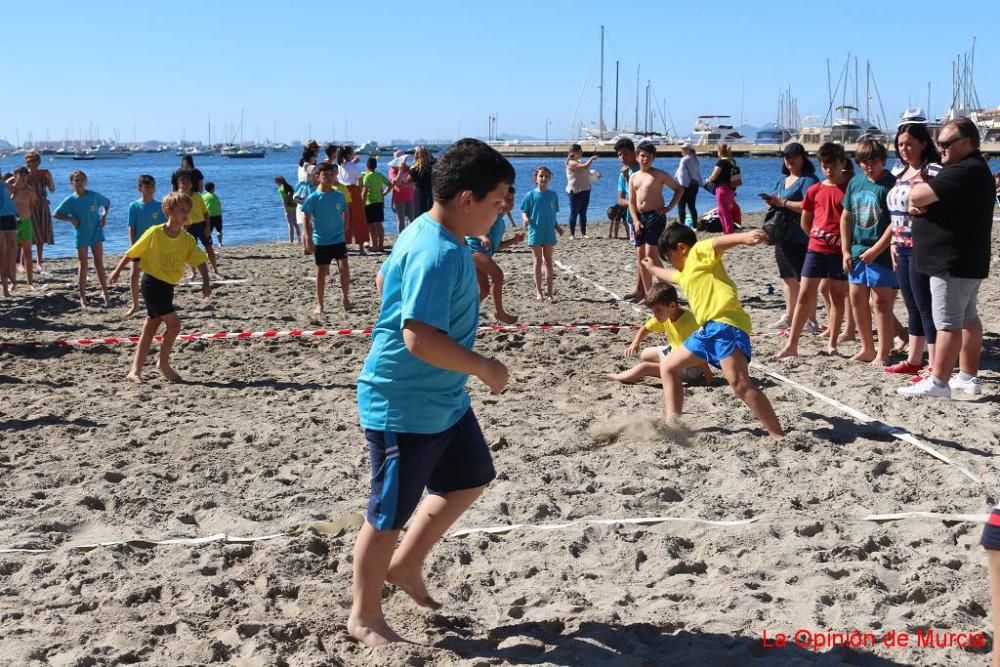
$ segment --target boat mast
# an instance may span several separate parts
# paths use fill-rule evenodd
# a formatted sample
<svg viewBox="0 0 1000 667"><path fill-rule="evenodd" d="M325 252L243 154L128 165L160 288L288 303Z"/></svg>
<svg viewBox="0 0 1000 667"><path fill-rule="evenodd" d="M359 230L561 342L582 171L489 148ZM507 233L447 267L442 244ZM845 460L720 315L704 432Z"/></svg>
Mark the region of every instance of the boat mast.
<svg viewBox="0 0 1000 667"><path fill-rule="evenodd" d="M603 25L600 26L600 78L599 89L600 93L599 98L599 120L598 131L600 139L603 140L604 127L603 114L604 90L604 35L605 29Z"/></svg>
<svg viewBox="0 0 1000 667"><path fill-rule="evenodd" d="M616 72L615 95L615 113L614 130L617 134L618 126L619 102L619 71L620 61L616 61Z"/></svg>
<svg viewBox="0 0 1000 667"><path fill-rule="evenodd" d="M211 118L209 114L208 119L208 148L210 151L212 147L211 132Z"/></svg>
<svg viewBox="0 0 1000 667"><path fill-rule="evenodd" d="M639 97L639 85L640 65L637 65L636 84L635 116L635 132L638 132L639 127L638 125Z"/></svg>

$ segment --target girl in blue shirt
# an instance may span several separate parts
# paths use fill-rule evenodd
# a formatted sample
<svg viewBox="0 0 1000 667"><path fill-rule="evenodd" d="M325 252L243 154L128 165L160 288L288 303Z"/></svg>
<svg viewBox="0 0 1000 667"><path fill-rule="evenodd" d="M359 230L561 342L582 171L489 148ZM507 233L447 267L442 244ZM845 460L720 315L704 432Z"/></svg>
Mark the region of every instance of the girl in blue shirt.
<svg viewBox="0 0 1000 667"><path fill-rule="evenodd" d="M55 219L69 221L75 228L75 242L78 258L78 289L81 308L87 309L85 294L88 269L88 248L92 253L106 308L110 306L103 256L104 229L110 206L110 200L101 194L87 189L88 178L84 172L78 170L71 173L69 180L74 193L63 200L54 214Z"/></svg>
<svg viewBox="0 0 1000 667"><path fill-rule="evenodd" d="M557 194L547 189L553 175L547 167L541 166L535 170L534 177L537 187L525 195L521 205L524 224L528 231L527 238L533 255L534 265L534 277L537 301L543 299L541 280L543 260L545 265L547 290L545 299L553 300L553 248L557 241L556 234L563 235L563 228L557 223L556 216L559 209Z"/></svg>

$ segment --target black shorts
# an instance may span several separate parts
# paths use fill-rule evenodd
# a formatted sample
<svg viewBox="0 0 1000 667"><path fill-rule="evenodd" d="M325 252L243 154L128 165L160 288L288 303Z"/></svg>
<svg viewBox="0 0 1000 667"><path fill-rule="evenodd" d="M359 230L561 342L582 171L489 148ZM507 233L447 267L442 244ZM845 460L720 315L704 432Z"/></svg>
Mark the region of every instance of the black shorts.
<svg viewBox="0 0 1000 667"><path fill-rule="evenodd" d="M636 245L652 245L657 246L662 235L666 227L666 215L656 210L646 211L640 213L640 231L636 240Z"/></svg>
<svg viewBox="0 0 1000 667"><path fill-rule="evenodd" d="M190 224L187 228L188 233L195 237L195 239L207 248L212 246L212 238L210 232L206 237L205 232L206 221L202 221L202 222Z"/></svg>
<svg viewBox="0 0 1000 667"><path fill-rule="evenodd" d="M791 242L774 245L776 262L779 270L779 275L781 279L800 279L806 255L807 244Z"/></svg>
<svg viewBox="0 0 1000 667"><path fill-rule="evenodd" d="M377 223L384 223L384 202L379 202L366 205L364 206L366 219L368 224Z"/></svg>
<svg viewBox="0 0 1000 667"><path fill-rule="evenodd" d="M218 232L222 232L223 222L223 218L221 214L216 216L210 216L209 221L211 229Z"/></svg>
<svg viewBox="0 0 1000 667"><path fill-rule="evenodd" d="M140 291L145 303L148 317L153 318L161 317L176 312L173 304L174 286L158 279L147 273L142 275L140 283Z"/></svg>
<svg viewBox="0 0 1000 667"><path fill-rule="evenodd" d="M1000 508L995 508L988 518L984 528L980 543L986 550L1000 550Z"/></svg>
<svg viewBox="0 0 1000 667"><path fill-rule="evenodd" d="M807 250L801 273L801 277L818 278L828 278L834 280L843 281L847 281L847 276L843 269L843 259L841 254L830 254Z"/></svg>
<svg viewBox="0 0 1000 667"><path fill-rule="evenodd" d="M418 505L425 488L429 494L436 495L484 486L496 477L489 447L485 440L473 410L469 408L456 424L443 432L432 434L410 434L365 430L371 462L371 488L366 517L368 523L378 530L396 530L402 528Z"/></svg>
<svg viewBox="0 0 1000 667"><path fill-rule="evenodd" d="M18 217L9 215L7 216L0 216L0 232L16 232L18 227Z"/></svg>
<svg viewBox="0 0 1000 667"><path fill-rule="evenodd" d="M316 266L325 265L330 265L332 260L347 260L347 246L345 242L329 245L316 245L314 254Z"/></svg>

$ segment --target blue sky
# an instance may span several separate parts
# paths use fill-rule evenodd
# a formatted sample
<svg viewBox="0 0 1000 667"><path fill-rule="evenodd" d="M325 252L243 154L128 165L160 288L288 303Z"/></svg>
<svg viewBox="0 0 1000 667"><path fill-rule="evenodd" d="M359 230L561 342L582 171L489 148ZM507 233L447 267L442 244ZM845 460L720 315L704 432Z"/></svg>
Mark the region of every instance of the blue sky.
<svg viewBox="0 0 1000 667"><path fill-rule="evenodd" d="M244 139L270 138L277 122L277 141L304 139L310 131L319 139L449 138L487 134L489 113L497 113L499 132L543 137L548 119L550 138L569 137L574 121L597 121L599 25L606 25L605 120L614 122L614 61L621 60L621 122L634 122L635 66L641 65L641 88L650 78L658 106L665 107L680 134L688 134L696 114L729 114L758 126L776 117L778 92L789 85L802 113L824 114L827 104L826 57L830 57L835 80L848 52L871 61L885 111L893 124L907 103L925 105L928 81L932 83L932 114L942 114L950 98L952 60L977 38L976 85L983 105L1000 106L1000 21L995 2L963 2L961 11L943 12L937 2L853 4L850 13L837 3L639 1L623 3L560 0L496 3L446 1L362 3L195 2L190 15L180 20L175 3L49 1L42 14L34 2L13 2L4 8L0 48L8 56L0 114L0 138L36 139L87 136L93 123L103 137L140 138L206 140L209 114L215 140L237 123L245 107Z"/></svg>

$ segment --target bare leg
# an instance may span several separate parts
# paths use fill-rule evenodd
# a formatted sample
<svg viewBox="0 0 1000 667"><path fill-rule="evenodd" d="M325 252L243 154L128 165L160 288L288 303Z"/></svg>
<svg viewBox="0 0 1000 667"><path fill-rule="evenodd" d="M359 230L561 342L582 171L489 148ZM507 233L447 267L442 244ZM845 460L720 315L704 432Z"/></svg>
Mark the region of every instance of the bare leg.
<svg viewBox="0 0 1000 667"><path fill-rule="evenodd" d="M37 263L38 269L40 273L44 271L43 258L43 254L44 242L40 240L36 241L37 255Z"/></svg>
<svg viewBox="0 0 1000 667"><path fill-rule="evenodd" d="M795 306L798 299L799 289L799 280L792 278L783 278L786 309L785 314L790 323L793 317Z"/></svg>
<svg viewBox="0 0 1000 667"><path fill-rule="evenodd" d="M330 269L329 265L317 265L316 270L316 281L315 285L316 303L317 304L312 312L315 314L321 314L324 312L325 292L325 286Z"/></svg>
<svg viewBox="0 0 1000 667"><path fill-rule="evenodd" d="M139 309L139 284L141 272L138 262L133 262L131 266L130 277L130 285L131 307L127 312L125 316L127 318L135 314Z"/></svg>
<svg viewBox="0 0 1000 667"><path fill-rule="evenodd" d="M400 530L379 531L366 521L360 530L355 544L353 558L353 602L347 626L350 635L367 646L375 647L404 640L386 624L381 603L381 595Z"/></svg>
<svg viewBox="0 0 1000 667"><path fill-rule="evenodd" d="M624 300L631 300L642 299L646 294L642 274L643 268L641 264L642 253L641 246L635 247L636 257L636 284L634 289L631 293L624 295Z"/></svg>
<svg viewBox="0 0 1000 667"><path fill-rule="evenodd" d="M110 302L105 268L103 262L103 243L97 243L92 249L95 267L104 300L105 307L109 307Z"/></svg>
<svg viewBox="0 0 1000 667"><path fill-rule="evenodd" d="M216 254L212 245L208 245L205 249L210 261L214 274L219 278L223 277L218 268L217 258Z"/></svg>
<svg viewBox="0 0 1000 667"><path fill-rule="evenodd" d="M504 278L504 273L492 258L482 253L475 253L473 257L476 264L479 281L481 302L485 297L487 292L492 292L496 319L507 324L514 324L518 318L509 314L504 310L502 300L502 290Z"/></svg>
<svg viewBox="0 0 1000 667"><path fill-rule="evenodd" d="M79 301L82 308L86 309L87 307L85 295L85 291L87 279L88 265L88 250L86 246L77 247L78 263L78 283Z"/></svg>
<svg viewBox="0 0 1000 667"><path fill-rule="evenodd" d="M872 362L877 357L872 334L872 323L869 288L864 285L852 284L849 288L849 294L850 304L858 329L861 345L860 351L851 358L855 361Z"/></svg>
<svg viewBox="0 0 1000 667"><path fill-rule="evenodd" d="M164 376L167 381L173 383L181 380L180 375L170 366L169 361L170 356L175 341L180 331L180 321L175 312L162 317L166 327L166 331L161 342L157 367Z"/></svg>
<svg viewBox="0 0 1000 667"><path fill-rule="evenodd" d="M660 377L660 366L659 362L654 362L642 361L626 371L619 373L609 375L610 378L624 384L632 384L637 382L646 377Z"/></svg>
<svg viewBox="0 0 1000 667"><path fill-rule="evenodd" d="M894 323L896 320L892 309L896 290L888 287L877 287L872 289L876 324L879 337L877 358L871 363L876 366L887 366L893 347L893 342L895 331Z"/></svg>
<svg viewBox="0 0 1000 667"><path fill-rule="evenodd" d="M804 277L801 281L796 304L793 310L793 315L788 334L788 341L775 358L793 357L798 355L798 343L807 319L807 314L814 311L817 297L817 290L821 280L814 278Z"/></svg>
<svg viewBox="0 0 1000 667"><path fill-rule="evenodd" d="M755 414L772 437L780 439L784 434L772 406L766 396L753 382L749 375L747 358L737 349L732 355L721 360L720 364L726 378L733 390Z"/></svg>
<svg viewBox="0 0 1000 667"><path fill-rule="evenodd" d="M682 415L683 399L683 391L680 374L683 369L701 363L703 360L685 348L679 348L672 351L658 363L663 388L666 418L668 425L673 423Z"/></svg>
<svg viewBox="0 0 1000 667"><path fill-rule="evenodd" d="M6 297L10 295L9 287L13 287L16 280L16 232L0 232L0 283L2 283L3 295Z"/></svg>
<svg viewBox="0 0 1000 667"><path fill-rule="evenodd" d="M1000 637L1000 551L992 550L986 550L991 594L991 604L993 617L994 637L992 656L992 667L1000 667L1000 645L995 638Z"/></svg>
<svg viewBox="0 0 1000 667"><path fill-rule="evenodd" d="M542 269L543 255L542 246L531 246L531 249L533 257L533 264L534 280L536 291L535 296L536 300L542 300L543 298L541 273Z"/></svg>
<svg viewBox="0 0 1000 667"><path fill-rule="evenodd" d="M830 292L831 312L829 330L829 343L825 353L833 355L837 353L837 346L841 324L844 316L844 312L847 307L847 299L848 287L846 281L830 280Z"/></svg>
<svg viewBox="0 0 1000 667"><path fill-rule="evenodd" d="M983 330L981 321L978 319L972 322L966 322L963 327L962 334L962 343L959 358L959 367L961 371L973 376L978 375L980 361L982 350Z"/></svg>
<svg viewBox="0 0 1000 667"><path fill-rule="evenodd" d="M961 329L946 330L938 329L937 334L933 365L933 376L944 383L948 383L955 366L959 360L962 344L963 333Z"/></svg>
<svg viewBox="0 0 1000 667"><path fill-rule="evenodd" d="M22 262L26 275L26 281L29 286L33 286L33 273L32 250L32 244L29 240L21 243L21 256Z"/></svg>
<svg viewBox="0 0 1000 667"><path fill-rule="evenodd" d="M925 336L918 336L910 335L908 338L908 349L907 364L918 366L923 366L923 357L926 340Z"/></svg>
<svg viewBox="0 0 1000 667"><path fill-rule="evenodd" d="M348 261L345 259L337 260L340 283L342 294L342 304L345 310L350 310L351 304L349 296L350 282L350 275Z"/></svg>
<svg viewBox="0 0 1000 667"><path fill-rule="evenodd" d="M451 526L479 497L485 488L484 486L470 489L459 490L439 495L427 495L418 508L402 540L392 557L386 580L404 590L419 605L437 610L441 605L429 595L422 574L423 564L429 552Z"/></svg>
<svg viewBox="0 0 1000 667"><path fill-rule="evenodd" d="M129 380L138 383L142 382L141 375L145 360L149 352L153 338L161 322L161 318L154 318L146 317L130 371L127 376Z"/></svg>
<svg viewBox="0 0 1000 667"><path fill-rule="evenodd" d="M551 300L553 297L554 273L553 268L553 245L543 245L542 249L545 266L546 275L547 297Z"/></svg>

